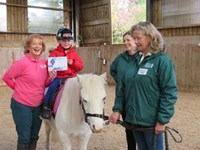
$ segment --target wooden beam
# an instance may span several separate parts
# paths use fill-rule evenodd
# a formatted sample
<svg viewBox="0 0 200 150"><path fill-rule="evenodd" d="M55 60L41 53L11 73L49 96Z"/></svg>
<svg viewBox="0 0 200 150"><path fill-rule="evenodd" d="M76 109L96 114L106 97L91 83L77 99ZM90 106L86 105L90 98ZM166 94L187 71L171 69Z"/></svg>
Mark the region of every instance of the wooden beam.
<svg viewBox="0 0 200 150"><path fill-rule="evenodd" d="M96 43L100 43L105 44L103 43L108 44L109 44L110 40L109 42L109 38L98 38L94 39L87 39L83 40L83 43L89 44Z"/></svg>
<svg viewBox="0 0 200 150"><path fill-rule="evenodd" d="M44 9L51 10L62 11L66 11L70 12L72 10L70 9L63 9L59 8L45 7L38 6L26 5L16 4L6 3L0 2L0 5L4 5L9 6L18 7L29 8L33 8Z"/></svg>
<svg viewBox="0 0 200 150"><path fill-rule="evenodd" d="M110 23L110 19L102 19L100 20L90 21L84 22L80 24L81 27L86 26L92 26L96 25L109 24Z"/></svg>
<svg viewBox="0 0 200 150"><path fill-rule="evenodd" d="M80 8L84 8L83 9L96 7L104 5L108 5L109 3L109 1L107 0L100 0L102 1L97 1L85 4L82 4Z"/></svg>
<svg viewBox="0 0 200 150"><path fill-rule="evenodd" d="M189 28L196 27L200 27L200 24L196 25L189 25L175 26L171 26L161 27L157 27L157 29L170 29L183 28Z"/></svg>
<svg viewBox="0 0 200 150"><path fill-rule="evenodd" d="M29 35L34 33L30 32L18 32L12 31L14 32L10 31L0 31L1 36L2 35L5 34L9 34L13 35L11 34L15 35L13 34L22 35ZM39 33L37 34L44 35L55 36L55 34L49 33Z"/></svg>

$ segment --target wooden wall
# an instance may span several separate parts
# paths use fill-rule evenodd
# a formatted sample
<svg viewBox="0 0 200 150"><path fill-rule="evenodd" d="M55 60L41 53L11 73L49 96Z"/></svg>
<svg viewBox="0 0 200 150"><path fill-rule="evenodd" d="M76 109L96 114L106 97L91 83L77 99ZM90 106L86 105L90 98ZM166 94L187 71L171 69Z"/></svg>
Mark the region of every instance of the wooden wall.
<svg viewBox="0 0 200 150"><path fill-rule="evenodd" d="M169 50L170 49L168 52L175 64L176 69L177 81L179 88L179 90L183 90L198 91L200 90L200 69L198 69L199 67L200 61L199 56L200 58L200 47L196 46L198 45L190 44L186 45L188 46L182 47L181 48L181 44L173 44L169 46Z"/></svg>
<svg viewBox="0 0 200 150"><path fill-rule="evenodd" d="M167 52L170 57L173 61L175 65L178 86L179 90L188 91L200 91L200 72L199 68L200 60L200 47L198 46L198 42L200 39L197 35L193 37L188 37L180 38L176 41L176 37L172 38L165 38L167 45ZM92 73L101 74L105 72L107 73L108 83L111 84L116 84L112 78L109 73L109 67L112 62L117 55L123 51L123 45L101 45L103 46L87 47L81 47L75 48L81 56L84 62L84 69L79 73ZM20 58L23 54L22 47L16 48L0 48L0 54L1 52L0 59L1 61L0 66L1 70L0 71L1 78L3 74L13 61ZM47 50L46 53L41 56L46 59L48 55L48 51ZM0 84L3 84L2 80L0 80Z"/></svg>
<svg viewBox="0 0 200 150"><path fill-rule="evenodd" d="M111 18L110 20L111 15L110 12L111 8L110 4L110 0L80 0L80 25L79 23L80 31L80 37L81 43L80 41L81 46L87 46L100 45L107 44L107 45L111 44Z"/></svg>
<svg viewBox="0 0 200 150"><path fill-rule="evenodd" d="M0 36L0 61L1 59L0 68L0 85L4 84L3 83L2 79L1 81L2 76L4 73L13 62L19 59L24 55L23 51L23 47L24 39L26 39L29 34L14 34L8 33L10 34L3 34L3 36ZM42 57L46 59L49 53L49 50L56 47L57 45L55 35L43 35L46 46L46 50L45 51L42 55Z"/></svg>
<svg viewBox="0 0 200 150"><path fill-rule="evenodd" d="M153 0L152 17L152 22L159 30L162 34L162 35L166 37L179 36L191 36L200 35L200 24L193 25L189 24L185 24L185 22L180 22L181 25L175 25L166 27L163 25L162 16L163 12L162 11L162 1L164 0ZM180 6L185 4L180 1L182 0L178 0L180 4ZM190 4L190 3L188 0L188 8ZM171 3L174 3L172 0ZM182 10L183 12L186 10ZM200 6L196 6L199 7L200 7ZM197 1L199 0L195 0ZM185 13L187 13L186 11ZM175 20L174 21L175 23Z"/></svg>
<svg viewBox="0 0 200 150"><path fill-rule="evenodd" d="M175 64L175 68L176 74L177 79L178 89L182 91L200 91L200 72L199 68L200 60L200 47L198 41L200 42L200 37L198 36L195 36L191 37L186 37L178 38L180 39L176 41L177 37L171 38L165 38L165 40L167 44L167 53ZM107 46L102 45L102 46L95 47L91 48L92 47L87 47L77 48L77 50L81 55L84 61L85 67L84 71L80 72L82 73L86 72L89 73L91 72L99 74L106 72L107 73L108 83L111 84L115 84L114 80L112 78L109 73L109 67L112 62L117 55L123 51L123 46L121 45L105 45ZM91 52L93 53L91 56Z"/></svg>
<svg viewBox="0 0 200 150"><path fill-rule="evenodd" d="M28 12L26 7L24 6L27 6L27 0L22 0L18 1L14 0L7 0L7 3L10 5L7 5L7 10L8 22L7 20L8 26L7 24L8 28L8 31L21 32L27 32L28 30ZM23 6L25 7L22 7Z"/></svg>
<svg viewBox="0 0 200 150"><path fill-rule="evenodd" d="M1 32L0 30L0 35L4 36L9 37L9 33L17 35L20 39L24 39L23 35L25 38L28 33L28 8L35 8L46 9L46 7L34 6L32 6L28 5L27 0L7 0L7 2L5 3L1 3L1 5L6 5L7 7L7 32ZM71 11L70 0L64 0L63 3L63 9L62 9L64 16L64 26L69 27L71 26ZM48 10L59 10L61 9L52 8L48 8ZM54 35L56 34L51 34ZM18 35L16 34L20 34ZM17 38L16 40L18 40Z"/></svg>
<svg viewBox="0 0 200 150"><path fill-rule="evenodd" d="M167 44L167 52L173 61L175 65L176 69L177 81L179 86L179 90L199 91L200 91L200 72L199 68L200 62L200 36L187 36L181 37L175 36L177 37L165 37L165 40Z"/></svg>
<svg viewBox="0 0 200 150"><path fill-rule="evenodd" d="M76 50L79 53L83 60L84 64L84 69L79 73L90 73L101 74L105 72L107 73L108 82L111 84L114 84L114 80L112 78L109 73L109 67L112 62L117 55L123 51L123 45L111 45L113 46L105 45L107 46L101 45L103 46L89 47L77 47ZM1 52L0 59L2 61L0 64L0 69L1 67L0 73L0 77L1 77L8 68L14 61L19 59L24 55L23 52L23 47L19 47L11 48L13 47L8 47L6 48L0 48L0 54ZM43 55L42 53L42 57L46 59L48 56L48 49L52 48L47 44L48 45L47 49ZM2 83L4 82L0 79L0 85L4 84ZM54 45L50 45L53 47L57 46L56 44Z"/></svg>
<svg viewBox="0 0 200 150"><path fill-rule="evenodd" d="M152 8L153 6L152 11L152 21L151 22L157 27L162 27L162 0L153 0L153 3Z"/></svg>
<svg viewBox="0 0 200 150"><path fill-rule="evenodd" d="M85 67L81 73L93 73L100 74L107 71L107 73L109 83L114 84L114 82L109 74L109 66L112 61L119 53L123 51L123 45L112 45L111 40L111 27L110 16L111 18L110 9L110 0L77 0L79 9L79 13L76 18L79 22L77 30L79 34L78 37L82 40L80 43L82 47L76 48L84 60ZM199 67L200 61L199 57L200 53L200 32L200 25L192 25L188 26L186 25L170 27L162 27L162 0L153 0L152 11L153 11L152 18L152 22L159 30L165 38L168 50L167 52L174 62L176 67L176 71L179 90L195 90L200 91L200 76ZM7 0L8 6L8 32L0 32L0 61L1 59L0 68L0 78L3 74L13 61L18 59L23 56L23 50L22 45L24 41L30 33L27 33L27 23L26 0ZM47 48L46 52L44 53L42 57L47 58L49 49L54 48L58 45L55 38L55 34L43 34ZM65 5L65 25L70 25L70 16L69 1L64 1ZM2 84L2 80L0 79L0 84Z"/></svg>
<svg viewBox="0 0 200 150"><path fill-rule="evenodd" d="M187 36L183 37L166 37L164 38L167 45L167 53L170 57L174 63L176 72L178 86L179 90L188 91L200 91L200 72L199 68L200 62L200 36ZM114 84L114 82L111 77L109 73L109 67L113 60L117 55L123 51L123 46L121 45L114 45L110 46L100 46L99 49L101 52L101 56L102 72L107 72L108 78L108 80L110 84ZM106 64L102 64L104 59L106 60ZM99 61L98 57L96 59Z"/></svg>

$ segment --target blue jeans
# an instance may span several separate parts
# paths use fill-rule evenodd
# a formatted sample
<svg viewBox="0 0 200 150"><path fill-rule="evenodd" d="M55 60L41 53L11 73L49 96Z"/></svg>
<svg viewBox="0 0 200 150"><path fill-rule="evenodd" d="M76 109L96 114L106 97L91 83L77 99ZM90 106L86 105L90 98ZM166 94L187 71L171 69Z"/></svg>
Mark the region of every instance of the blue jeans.
<svg viewBox="0 0 200 150"><path fill-rule="evenodd" d="M39 133L41 126L42 121L40 118L41 110L41 106L36 107L32 107L24 105L16 101L12 98L11 101L11 107L13 119L16 126L16 129L18 136L17 144L23 147L28 147L30 144L37 143L37 142L39 138Z"/></svg>
<svg viewBox="0 0 200 150"><path fill-rule="evenodd" d="M53 93L57 88L57 86L58 88L60 84L61 86L62 81L63 80L59 78L55 78L50 85L44 99L44 104L49 105L50 100Z"/></svg>
<svg viewBox="0 0 200 150"><path fill-rule="evenodd" d="M163 150L163 133L157 134L156 135L154 131L150 132L144 132L138 131L134 131L134 134L136 142L138 145L138 150Z"/></svg>

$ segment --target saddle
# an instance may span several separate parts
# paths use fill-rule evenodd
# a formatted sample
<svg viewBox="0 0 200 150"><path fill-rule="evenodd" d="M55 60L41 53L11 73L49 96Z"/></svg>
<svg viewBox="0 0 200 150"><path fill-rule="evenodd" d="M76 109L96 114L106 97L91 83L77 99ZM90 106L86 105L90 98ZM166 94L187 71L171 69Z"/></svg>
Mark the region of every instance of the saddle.
<svg viewBox="0 0 200 150"><path fill-rule="evenodd" d="M51 97L49 105L51 110L52 110L52 116L55 117L56 113L60 100L61 97L63 92L64 86L66 79L63 79L61 83L54 91Z"/></svg>

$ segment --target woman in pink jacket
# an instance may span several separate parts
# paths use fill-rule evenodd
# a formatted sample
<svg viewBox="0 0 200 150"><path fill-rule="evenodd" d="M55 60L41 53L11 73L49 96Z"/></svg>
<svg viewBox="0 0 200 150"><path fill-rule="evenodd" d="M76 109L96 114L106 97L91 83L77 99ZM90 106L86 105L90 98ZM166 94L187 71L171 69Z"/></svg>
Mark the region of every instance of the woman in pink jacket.
<svg viewBox="0 0 200 150"><path fill-rule="evenodd" d="M11 99L11 107L13 119L16 126L16 130L18 135L17 146L17 150L35 150L37 142L39 138L39 131L41 127L42 120L40 118L41 110L44 96L44 92L45 88L57 74L53 71L48 74L46 63L44 59L40 58L41 53L45 51L45 45L42 37L38 34L32 34L27 38L25 43L24 50L25 55L20 59L14 62L10 67L5 73L2 78L7 85L12 88L14 92Z"/></svg>

